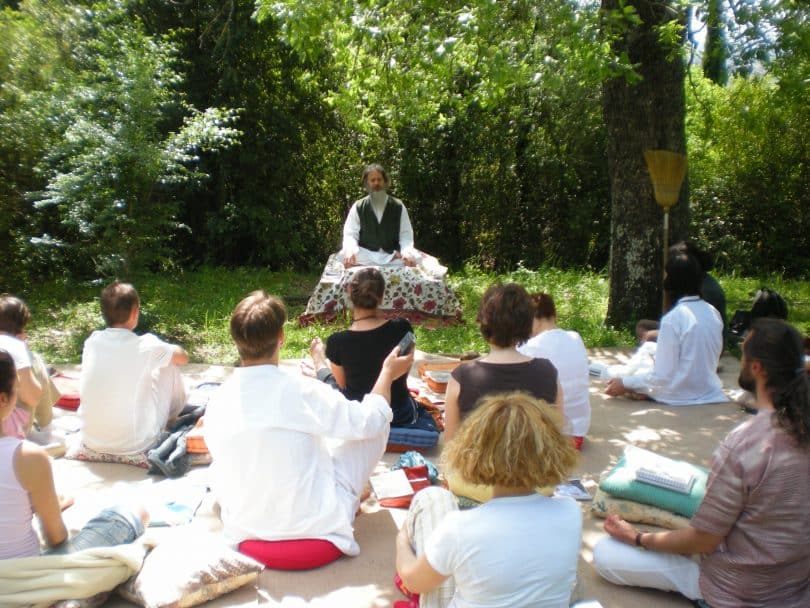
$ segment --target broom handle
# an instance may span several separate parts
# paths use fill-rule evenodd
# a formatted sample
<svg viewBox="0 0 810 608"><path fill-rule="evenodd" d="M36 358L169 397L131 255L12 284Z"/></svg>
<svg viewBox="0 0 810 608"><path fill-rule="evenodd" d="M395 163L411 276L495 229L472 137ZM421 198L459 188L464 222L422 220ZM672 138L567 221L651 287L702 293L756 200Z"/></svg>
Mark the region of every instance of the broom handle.
<svg viewBox="0 0 810 608"><path fill-rule="evenodd" d="M664 209L663 234L663 255L662 278L667 263L668 251L669 218L669 213L668 209ZM662 314L666 313L666 295L665 290L662 290Z"/></svg>

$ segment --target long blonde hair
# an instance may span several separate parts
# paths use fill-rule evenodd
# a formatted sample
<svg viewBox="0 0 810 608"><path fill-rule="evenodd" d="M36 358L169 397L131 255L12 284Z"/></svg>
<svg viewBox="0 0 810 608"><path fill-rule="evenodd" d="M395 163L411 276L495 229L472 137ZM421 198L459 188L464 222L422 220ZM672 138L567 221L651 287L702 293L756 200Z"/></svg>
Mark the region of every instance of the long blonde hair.
<svg viewBox="0 0 810 608"><path fill-rule="evenodd" d="M544 401L538 400L523 392L512 392L488 396L463 423L454 439L445 447L442 458L449 468L471 483L515 488L522 487L530 488L557 484L566 479L577 460L577 454L570 440L560 429L560 414Z"/></svg>

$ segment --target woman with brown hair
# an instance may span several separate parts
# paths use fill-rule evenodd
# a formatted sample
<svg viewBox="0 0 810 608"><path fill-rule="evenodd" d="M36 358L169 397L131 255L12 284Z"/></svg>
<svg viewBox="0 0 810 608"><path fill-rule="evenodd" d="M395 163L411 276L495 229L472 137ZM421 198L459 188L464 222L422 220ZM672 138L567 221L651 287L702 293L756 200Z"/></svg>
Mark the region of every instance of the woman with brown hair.
<svg viewBox="0 0 810 608"><path fill-rule="evenodd" d="M529 295L521 285L514 283L494 285L487 289L481 300L477 317L482 335L489 345L490 353L471 363L462 365L453 370L446 391L445 414L445 440L452 439L464 418L476 408L480 399L491 394L518 390L525 391L534 397L556 405L562 413L563 399L556 368L546 359L533 358L518 352L517 347L530 338L533 320L533 307Z"/></svg>
<svg viewBox="0 0 810 608"><path fill-rule="evenodd" d="M396 542L396 569L405 587L413 594L419 594L418 607L429 608L473 606L548 607L568 607L574 584L581 538L582 516L579 507L572 498L551 498L535 492L536 487L557 484L566 479L577 458L572 442L561 432L559 411L523 393L513 392L485 398L465 422L443 453L445 464L473 482L494 487L490 502L473 509L458 512L455 497L444 489L433 487L417 492Z"/></svg>
<svg viewBox="0 0 810 608"><path fill-rule="evenodd" d="M339 389L350 400L361 400L373 387L386 357L408 332L413 332L409 321L403 318L387 319L379 312L378 307L384 295L385 281L378 268L368 267L356 271L347 288L352 305L353 320L348 329L334 333L327 338L325 349L319 337L313 340L310 350L318 378ZM430 415L417 405L407 389L407 374L393 381L391 388L391 407L393 411L392 427L415 427L436 431L436 427Z"/></svg>

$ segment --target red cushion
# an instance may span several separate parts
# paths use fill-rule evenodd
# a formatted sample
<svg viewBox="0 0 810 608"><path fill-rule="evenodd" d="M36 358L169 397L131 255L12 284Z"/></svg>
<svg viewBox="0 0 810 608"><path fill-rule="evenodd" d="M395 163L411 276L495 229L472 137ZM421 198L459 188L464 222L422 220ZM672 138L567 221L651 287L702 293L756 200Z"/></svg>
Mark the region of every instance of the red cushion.
<svg viewBox="0 0 810 608"><path fill-rule="evenodd" d="M264 564L269 568L280 570L308 570L323 566L336 560L344 554L331 542L320 539L301 539L297 540L274 541L252 540L243 541L239 545L240 552Z"/></svg>

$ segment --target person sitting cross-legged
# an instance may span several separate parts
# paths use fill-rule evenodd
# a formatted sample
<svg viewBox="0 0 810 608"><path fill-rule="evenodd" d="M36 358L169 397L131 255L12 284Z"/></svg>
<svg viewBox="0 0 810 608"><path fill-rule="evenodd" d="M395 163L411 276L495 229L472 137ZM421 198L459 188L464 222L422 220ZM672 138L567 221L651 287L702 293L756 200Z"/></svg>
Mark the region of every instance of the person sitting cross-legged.
<svg viewBox="0 0 810 608"><path fill-rule="evenodd" d="M578 458L569 438L561 431L559 411L519 391L487 397L462 425L452 442L446 446L443 456L447 464L475 483L494 486L493 497L484 505L465 511L458 511L455 497L444 489L432 487L421 490L414 497L407 518L396 539L396 570L408 592L420 595L417 605L421 608L465 607L558 608L568 607L575 582L583 516L573 498L545 496L534 491L537 486L555 485L565 480Z"/></svg>
<svg viewBox="0 0 810 608"><path fill-rule="evenodd" d="M279 369L280 351L284 341L285 306L279 299L257 290L242 300L233 311L229 327L242 363L211 398L206 410L204 436L213 460L210 470L210 486L219 505L226 539L235 545L247 540L272 541L317 539L330 542L345 555L357 555L360 551L351 527L369 477L385 450L392 416L390 404L392 382L410 370L414 355L399 357L396 346L383 361L375 384L361 402L349 401L342 393L313 378L285 373Z"/></svg>
<svg viewBox="0 0 810 608"><path fill-rule="evenodd" d="M670 253L666 266L664 286L673 305L662 318L656 343L647 343L654 347L654 365L653 370L611 378L604 391L611 397L634 393L668 405L677 406L727 402L717 370L723 346L722 321L717 310L700 297L702 270L696 258L685 252Z"/></svg>
<svg viewBox="0 0 810 608"><path fill-rule="evenodd" d="M610 536L599 541L594 548L594 566L599 574L613 583L676 591L704 607L774 606L793 608L810 606L810 401L810 389L803 365L803 349L798 331L779 319L760 319L755 321L742 346L742 366L739 381L743 389L755 391L758 413L729 433L714 453L705 494L687 529L643 534L618 516L609 516L604 525ZM691 555L703 555L701 562L693 561Z"/></svg>
<svg viewBox="0 0 810 608"><path fill-rule="evenodd" d="M101 292L101 309L107 328L100 331L94 331L84 344L80 382L81 405L78 413L83 421L82 444L95 451L108 454L127 455L144 452L154 446L169 420L177 416L185 405L186 392L179 366L188 363L188 355L180 346L167 343L150 333L139 336L133 332L139 321L140 299L136 290L131 284L115 281Z"/></svg>

